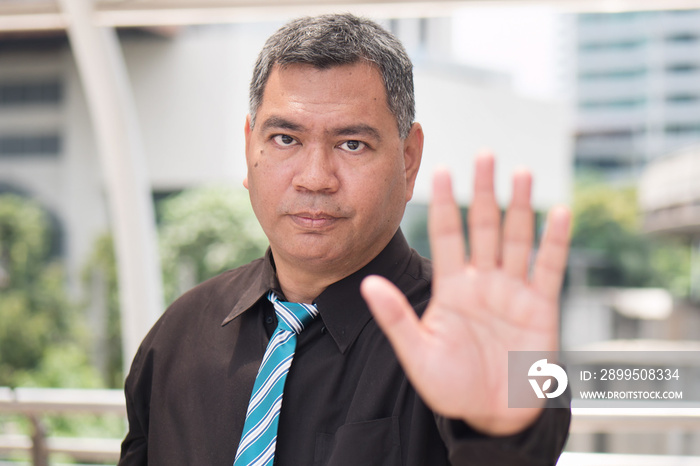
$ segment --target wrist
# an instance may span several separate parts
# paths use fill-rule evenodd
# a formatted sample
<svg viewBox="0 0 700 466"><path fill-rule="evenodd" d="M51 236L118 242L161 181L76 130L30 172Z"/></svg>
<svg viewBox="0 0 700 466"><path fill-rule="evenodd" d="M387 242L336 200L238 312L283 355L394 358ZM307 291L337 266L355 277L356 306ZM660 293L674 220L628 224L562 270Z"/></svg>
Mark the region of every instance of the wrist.
<svg viewBox="0 0 700 466"><path fill-rule="evenodd" d="M544 408L507 408L505 415L484 417L484 418L463 417L462 420L480 433L491 436L508 436L518 434L534 424L542 413Z"/></svg>

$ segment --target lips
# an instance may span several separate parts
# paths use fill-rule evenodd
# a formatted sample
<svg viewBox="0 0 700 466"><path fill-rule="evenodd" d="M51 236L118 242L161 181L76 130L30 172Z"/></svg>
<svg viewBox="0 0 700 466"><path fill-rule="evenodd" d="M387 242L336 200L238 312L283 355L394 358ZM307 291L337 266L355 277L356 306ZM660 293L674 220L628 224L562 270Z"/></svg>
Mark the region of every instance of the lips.
<svg viewBox="0 0 700 466"><path fill-rule="evenodd" d="M290 217L295 224L303 228L317 230L330 227L339 220L339 218L322 212L300 212L298 213L290 214Z"/></svg>

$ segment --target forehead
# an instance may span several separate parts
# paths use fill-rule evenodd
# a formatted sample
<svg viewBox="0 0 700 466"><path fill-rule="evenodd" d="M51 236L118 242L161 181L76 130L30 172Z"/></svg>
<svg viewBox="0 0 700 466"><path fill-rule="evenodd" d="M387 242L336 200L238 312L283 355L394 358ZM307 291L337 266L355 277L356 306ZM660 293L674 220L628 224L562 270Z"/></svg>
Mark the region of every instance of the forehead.
<svg viewBox="0 0 700 466"><path fill-rule="evenodd" d="M288 116L296 115L300 118L307 119L321 116L332 120L344 117L367 120L374 120L374 124L387 119L396 127L396 121L388 106L384 81L381 74L376 66L366 61L362 61L352 64L321 68L306 64L292 64L283 66L275 65L268 78L256 119L268 117L283 112Z"/></svg>

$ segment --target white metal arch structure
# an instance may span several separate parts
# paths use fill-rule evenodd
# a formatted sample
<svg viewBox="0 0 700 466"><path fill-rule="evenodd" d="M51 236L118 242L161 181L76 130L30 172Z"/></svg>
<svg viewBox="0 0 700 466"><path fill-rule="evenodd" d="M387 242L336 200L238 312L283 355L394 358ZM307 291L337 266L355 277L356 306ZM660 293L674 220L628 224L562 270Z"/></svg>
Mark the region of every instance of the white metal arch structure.
<svg viewBox="0 0 700 466"><path fill-rule="evenodd" d="M163 305L162 281L158 251L153 206L135 105L124 61L115 29L111 27L98 27L94 24L92 2L84 0L59 0L66 17L67 31L85 92L100 155L105 182L115 245L118 271L124 370L126 374L141 341L162 311Z"/></svg>
<svg viewBox="0 0 700 466"><path fill-rule="evenodd" d="M155 26L239 22L282 19L287 17L336 11L350 11L378 17L412 17L444 15L457 8L478 6L547 5L562 11L579 12L609 12L681 9L700 9L700 0L439 0L435 1L417 0L180 0L81 0L86 7L91 7L92 24L107 27ZM68 11L63 8L64 0L1 0L0 5L0 31L26 31L66 29Z"/></svg>
<svg viewBox="0 0 700 466"><path fill-rule="evenodd" d="M0 0L0 34L34 31L67 30L87 98L104 172L116 247L120 287L124 364L127 369L140 341L162 310L162 283L157 253L154 216L145 162L133 97L127 77L125 64L115 32L116 27L157 27L196 24L241 22L279 19L308 14L316 14L334 11L348 11L376 17L423 17L445 15L456 9L471 6L547 5L565 11L575 12L588 11L611 12L639 10L700 8L700 0L445 0L437 1L399 0L359 0L354 2L329 0Z"/></svg>

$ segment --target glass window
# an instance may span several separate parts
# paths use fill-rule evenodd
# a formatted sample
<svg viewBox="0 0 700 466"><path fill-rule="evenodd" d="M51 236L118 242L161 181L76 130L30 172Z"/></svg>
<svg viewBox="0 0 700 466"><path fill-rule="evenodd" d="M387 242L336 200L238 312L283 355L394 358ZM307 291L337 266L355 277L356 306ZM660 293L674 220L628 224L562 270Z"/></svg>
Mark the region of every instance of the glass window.
<svg viewBox="0 0 700 466"><path fill-rule="evenodd" d="M621 98L619 99L602 100L584 101L580 102L579 107L584 108L592 109L599 108L632 108L641 106L645 104L645 99L641 98Z"/></svg>
<svg viewBox="0 0 700 466"><path fill-rule="evenodd" d="M667 72L675 74L680 74L691 73L696 71L700 68L696 64L686 63L678 63L680 64L675 64L667 66Z"/></svg>
<svg viewBox="0 0 700 466"><path fill-rule="evenodd" d="M61 145L61 137L57 134L46 134L42 135L8 135L0 136L0 157L8 157L29 155L50 156L55 156L60 153Z"/></svg>
<svg viewBox="0 0 700 466"><path fill-rule="evenodd" d="M646 77L647 70L643 68L636 68L634 69L608 70L599 71L583 72L579 74L579 79L589 81L602 80L614 80L636 78Z"/></svg>
<svg viewBox="0 0 700 466"><path fill-rule="evenodd" d="M681 32L683 33L678 33L670 35L666 37L666 41L670 42L683 43L696 42L699 36L693 33L685 32Z"/></svg>
<svg viewBox="0 0 700 466"><path fill-rule="evenodd" d="M579 15L578 19L580 23L588 23L593 24L606 23L610 24L634 21L655 16L657 15L657 12L641 11L639 12L606 13L591 13Z"/></svg>
<svg viewBox="0 0 700 466"><path fill-rule="evenodd" d="M700 135L700 122L696 123L678 123L670 124L666 125L665 130L667 134L674 135Z"/></svg>
<svg viewBox="0 0 700 466"><path fill-rule="evenodd" d="M594 171L603 170L619 169L629 166L629 162L626 160L620 159L620 157L612 156L607 157L603 156L597 157L593 159L588 157L576 156L574 160L575 168L583 171L590 170Z"/></svg>
<svg viewBox="0 0 700 466"><path fill-rule="evenodd" d="M576 137L576 141L581 143L592 142L611 142L630 141L638 134L642 131L631 129L622 129L619 130L580 133Z"/></svg>
<svg viewBox="0 0 700 466"><path fill-rule="evenodd" d="M14 106L38 104L59 104L63 98L62 86L58 78L49 80L30 82L0 82L0 107L7 106Z"/></svg>
<svg viewBox="0 0 700 466"><path fill-rule="evenodd" d="M613 51L617 50L622 51L627 51L644 46L647 42L642 39L631 39L627 40L623 40L612 42L593 42L583 43L579 45L580 50L586 52L609 51Z"/></svg>
<svg viewBox="0 0 700 466"><path fill-rule="evenodd" d="M666 101L669 103L691 103L696 102L700 100L700 95L692 94L674 94L666 96Z"/></svg>

